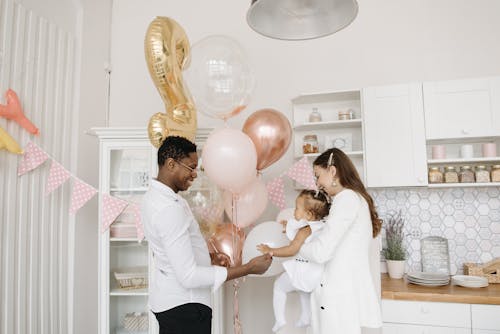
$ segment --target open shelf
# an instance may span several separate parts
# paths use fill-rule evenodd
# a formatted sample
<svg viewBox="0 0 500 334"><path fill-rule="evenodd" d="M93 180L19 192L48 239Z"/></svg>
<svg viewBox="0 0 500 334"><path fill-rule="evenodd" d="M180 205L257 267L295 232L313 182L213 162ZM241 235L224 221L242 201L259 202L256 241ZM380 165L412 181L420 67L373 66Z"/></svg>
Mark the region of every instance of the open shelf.
<svg viewBox="0 0 500 334"><path fill-rule="evenodd" d="M461 158L449 159L431 159L427 160L428 164L454 164L475 163L487 163L500 162L500 157L479 157L477 158L473 158L465 159Z"/></svg>
<svg viewBox="0 0 500 334"><path fill-rule="evenodd" d="M110 290L110 296L147 296L148 294L148 288L140 289L131 289L127 290L127 289L114 288Z"/></svg>
<svg viewBox="0 0 500 334"><path fill-rule="evenodd" d="M347 156L352 157L362 157L364 153L363 151L351 151L349 152L344 152ZM312 153L310 154L304 154L296 156L295 158L303 158L301 157L313 158L317 157L322 153Z"/></svg>
<svg viewBox="0 0 500 334"><path fill-rule="evenodd" d="M354 119L350 120L338 120L334 121L312 122L308 122L304 123L294 126L294 130L301 131L311 130L332 129L350 128L357 127L361 127L362 121L361 119Z"/></svg>
<svg viewBox="0 0 500 334"><path fill-rule="evenodd" d="M428 187L431 188L451 188L480 187L500 187L500 182L488 182L486 183L441 183L429 184Z"/></svg>

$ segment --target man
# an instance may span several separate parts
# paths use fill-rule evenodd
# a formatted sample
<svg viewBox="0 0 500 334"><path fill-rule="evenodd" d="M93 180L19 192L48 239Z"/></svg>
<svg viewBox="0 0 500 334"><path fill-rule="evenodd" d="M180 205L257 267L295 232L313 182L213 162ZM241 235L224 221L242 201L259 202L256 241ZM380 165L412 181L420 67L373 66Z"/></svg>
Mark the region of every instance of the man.
<svg viewBox="0 0 500 334"><path fill-rule="evenodd" d="M155 269L150 284L149 304L159 323L161 334L210 334L212 313L210 306L211 292L217 290L225 281L250 274L263 274L272 263L272 257L267 255L260 256L241 266L227 268L220 266L226 264L223 256L210 258L208 248L202 236L197 223L187 203L177 192L189 189L197 175L198 157L196 151L196 145L183 137L171 136L165 139L158 151L158 160L159 170L157 179L152 181L151 187L143 198L141 212L146 237L152 250Z"/></svg>

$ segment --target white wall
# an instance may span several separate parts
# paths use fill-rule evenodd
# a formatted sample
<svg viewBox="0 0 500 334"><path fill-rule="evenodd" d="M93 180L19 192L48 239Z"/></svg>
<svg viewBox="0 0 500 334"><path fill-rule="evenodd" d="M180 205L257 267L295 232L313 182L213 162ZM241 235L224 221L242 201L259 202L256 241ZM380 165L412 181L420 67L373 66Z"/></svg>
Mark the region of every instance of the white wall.
<svg viewBox="0 0 500 334"><path fill-rule="evenodd" d="M81 84L78 127L78 159L77 176L94 187L98 189L98 168L99 156L97 139L86 134L85 131L95 126L105 126L107 99L107 81L104 69L104 63L109 62L110 34L111 0L82 0L83 14L83 33L81 63ZM74 317L74 334L80 334L97 333L98 311L98 230L97 197L97 195L79 210L76 217L75 238Z"/></svg>
<svg viewBox="0 0 500 334"><path fill-rule="evenodd" d="M223 34L236 38L246 50L256 74L257 84L252 101L247 110L228 123L239 128L250 113L262 107L274 107L291 117L290 99L303 92L331 91L402 82L459 78L500 74L500 42L498 44L500 1L494 0L473 1L463 0L359 0L360 14L349 27L331 36L316 40L295 42L273 40L260 36L247 26L245 17L250 1L219 0L215 1L188 0L178 1L152 0L115 0L112 21L112 77L110 126L146 126L149 118L154 113L163 110L163 104L149 76L144 60L143 41L147 25L156 16L168 16L177 20L185 29L192 44L208 35ZM245 333L270 333L273 319L269 296L272 288L272 280L251 278L242 285L240 296L241 319ZM278 174L292 163L291 150L283 159L265 171L264 176L268 179ZM226 333L231 333L232 292L229 288L226 294L228 303ZM210 127L221 123L199 116L199 127ZM298 314L296 299L293 295L290 319ZM272 218L278 211L269 207L262 219ZM288 195L288 204L292 205L293 192ZM289 328L286 333L303 333Z"/></svg>

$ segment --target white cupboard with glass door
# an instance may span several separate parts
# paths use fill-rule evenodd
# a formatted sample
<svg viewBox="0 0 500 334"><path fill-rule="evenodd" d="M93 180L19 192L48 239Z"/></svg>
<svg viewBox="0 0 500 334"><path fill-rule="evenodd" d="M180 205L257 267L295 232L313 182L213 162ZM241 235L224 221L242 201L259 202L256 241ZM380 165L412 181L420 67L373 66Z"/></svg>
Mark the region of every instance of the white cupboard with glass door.
<svg viewBox="0 0 500 334"><path fill-rule="evenodd" d="M99 218L99 237L98 330L98 334L149 334L158 333L157 321L149 310L148 303L148 280L153 272L154 263L146 240L138 242L135 230L135 217L129 205L105 232L101 232L101 222ZM157 176L157 150L151 145L145 128L93 128L90 133L98 137L100 157L99 168L99 196L106 194L140 205L141 198L149 188L151 178ZM221 288L213 297L213 320L212 333L223 333L222 303L223 297ZM197 144L206 140L210 129L199 129L196 140ZM99 217L103 209L101 199L99 205ZM145 285L142 278L146 277ZM196 191L194 185L191 190Z"/></svg>

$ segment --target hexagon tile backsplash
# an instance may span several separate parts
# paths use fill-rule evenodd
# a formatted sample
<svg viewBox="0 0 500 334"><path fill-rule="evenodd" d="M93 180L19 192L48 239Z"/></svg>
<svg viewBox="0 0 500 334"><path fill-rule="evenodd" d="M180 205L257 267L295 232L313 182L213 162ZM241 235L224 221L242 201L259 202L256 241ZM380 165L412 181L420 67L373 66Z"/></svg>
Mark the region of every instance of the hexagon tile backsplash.
<svg viewBox="0 0 500 334"><path fill-rule="evenodd" d="M444 237L448 239L450 256L450 264L451 274L458 274L463 273L463 262L485 262L500 256L500 187L484 188L477 188L421 189L412 188L398 189L378 189L369 191L375 201L379 215L383 219L392 211L402 210L403 217L405 217L406 244L409 255L407 261L407 270L414 271L421 271L420 252L420 239L431 235Z"/></svg>

